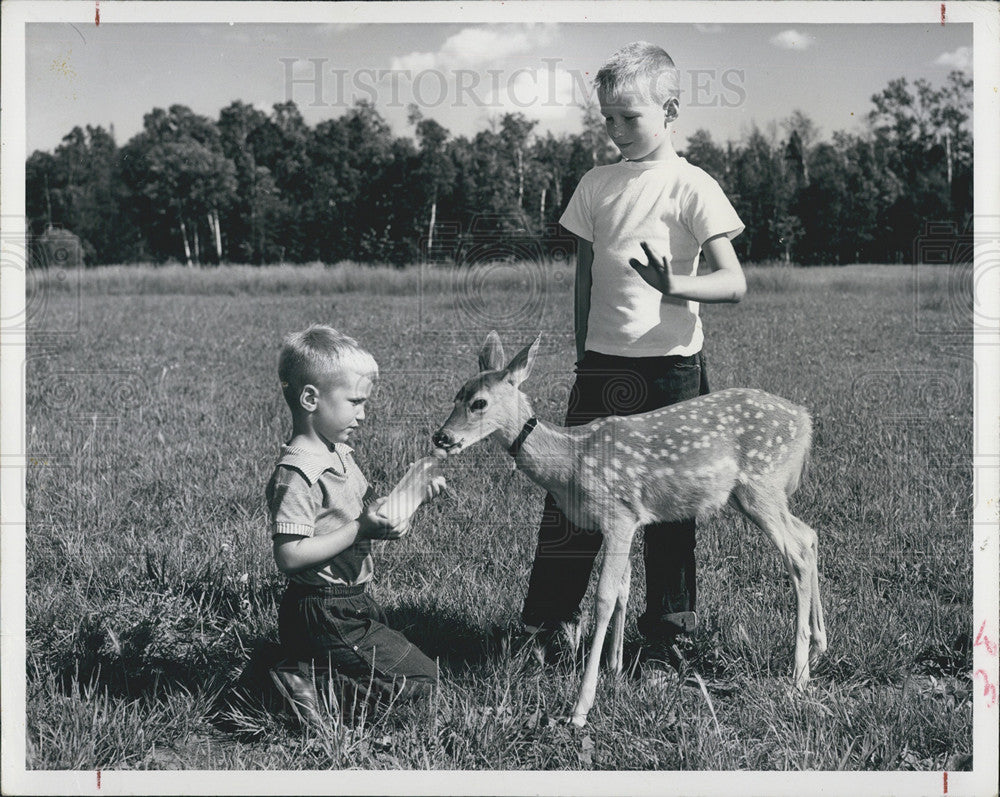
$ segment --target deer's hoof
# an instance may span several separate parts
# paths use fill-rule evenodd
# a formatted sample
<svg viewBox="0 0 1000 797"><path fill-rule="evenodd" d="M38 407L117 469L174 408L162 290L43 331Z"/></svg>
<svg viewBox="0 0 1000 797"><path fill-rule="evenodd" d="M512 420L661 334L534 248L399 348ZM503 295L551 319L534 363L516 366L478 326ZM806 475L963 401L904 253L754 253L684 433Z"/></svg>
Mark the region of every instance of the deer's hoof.
<svg viewBox="0 0 1000 797"><path fill-rule="evenodd" d="M581 728L586 726L586 715L576 714L566 720L566 723L572 725L576 727Z"/></svg>
<svg viewBox="0 0 1000 797"><path fill-rule="evenodd" d="M807 694L809 683L808 679L805 681L796 680L786 686L784 690L785 698L791 701L797 701Z"/></svg>

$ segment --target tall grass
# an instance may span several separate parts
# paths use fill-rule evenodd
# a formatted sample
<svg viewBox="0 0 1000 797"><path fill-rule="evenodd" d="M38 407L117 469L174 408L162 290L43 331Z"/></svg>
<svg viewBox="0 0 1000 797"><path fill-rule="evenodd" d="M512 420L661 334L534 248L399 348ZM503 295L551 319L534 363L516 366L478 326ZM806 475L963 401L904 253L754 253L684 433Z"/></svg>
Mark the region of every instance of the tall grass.
<svg viewBox="0 0 1000 797"><path fill-rule="evenodd" d="M419 289L438 291L465 281L470 273L487 274L486 279L491 289L524 289L526 281L540 275L571 274L571 268L565 261L521 262L494 261L478 263L471 267L458 267L443 265L417 265L401 268L383 265L364 265L347 261L329 265L315 263L304 265L287 264L264 266L231 265L194 268L178 265L116 265L69 272L56 270L31 272L31 276L40 291L66 294L78 291L90 295L259 295L308 294L317 292L348 293L362 292L377 295L411 295Z"/></svg>
<svg viewBox="0 0 1000 797"><path fill-rule="evenodd" d="M315 320L333 323L367 343L384 371L356 454L375 488L384 493L429 446L429 435L447 414L454 391L475 368L475 353L488 328L495 325L509 348L526 343L538 328L570 329L571 279L537 281L547 290L543 316L520 311L526 268L509 267L479 287L471 304L467 287L428 287L419 272L349 268L95 271L82 275L82 297L50 293L46 313L79 313L77 332L29 339L26 434L31 461L27 492L28 767L39 769L177 768L562 769L764 769L939 770L969 768L971 750L972 372L970 339L921 335L922 325L958 325L948 280L927 281L919 303L909 269L750 270L750 293L741 305L704 307L712 388L743 385L771 390L810 407L816 423L810 476L793 500L796 512L819 531L821 586L831 643L807 692L789 695L794 600L777 555L761 535L729 512L699 527L699 628L685 643L685 655L709 684L718 727L700 691L662 686L632 675L603 675L589 726L581 732L562 726L581 676L579 661L541 669L512 643L533 551L542 494L487 443L449 464L450 495L421 511L409 536L378 550L375 594L397 626L439 663L443 683L431 703L331 719L326 731L303 733L278 707L263 675L276 638L276 604L282 588L266 535L262 491L289 422L275 383L274 358L281 335ZM547 334L526 391L548 421L561 418L571 371L572 341L568 334ZM636 597L628 612L626 655L637 652ZM642 567L636 568L633 595L643 595ZM246 688L242 702L229 689L238 681Z"/></svg>
<svg viewBox="0 0 1000 797"><path fill-rule="evenodd" d="M564 259L535 262L488 261L463 266L416 264L402 268L385 265L368 265L345 261L327 265L319 262L301 265L288 264L261 266L231 265L190 268L179 264L163 265L141 264L104 266L70 271L57 269L31 271L28 277L33 288L48 295L72 294L129 296L134 295L306 295L320 291L335 293L366 293L378 295L409 295L418 290L441 291L467 284L471 275L491 290L523 290L540 277L559 283L572 280L574 265ZM773 292L830 289L895 291L914 266L855 265L803 268L776 263L767 265L745 265L749 288ZM941 281L930 271L927 279Z"/></svg>

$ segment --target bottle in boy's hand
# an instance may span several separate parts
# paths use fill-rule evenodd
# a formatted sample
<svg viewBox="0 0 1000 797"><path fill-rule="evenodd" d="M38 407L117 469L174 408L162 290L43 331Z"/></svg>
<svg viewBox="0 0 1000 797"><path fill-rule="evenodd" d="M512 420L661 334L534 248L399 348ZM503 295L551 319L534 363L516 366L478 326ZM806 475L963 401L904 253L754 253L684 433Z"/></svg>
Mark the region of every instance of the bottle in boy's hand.
<svg viewBox="0 0 1000 797"><path fill-rule="evenodd" d="M433 488L436 479L442 488L444 484L440 459L433 456L429 456L414 462L404 476L387 497L382 512L393 525L398 525L408 520L420 505L434 497L438 493Z"/></svg>

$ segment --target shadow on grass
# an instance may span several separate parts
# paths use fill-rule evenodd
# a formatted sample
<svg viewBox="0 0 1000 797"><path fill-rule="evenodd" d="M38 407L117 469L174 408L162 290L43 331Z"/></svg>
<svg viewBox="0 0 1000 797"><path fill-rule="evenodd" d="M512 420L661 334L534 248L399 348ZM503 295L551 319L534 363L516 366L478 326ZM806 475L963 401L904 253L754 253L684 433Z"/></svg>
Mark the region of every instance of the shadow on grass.
<svg viewBox="0 0 1000 797"><path fill-rule="evenodd" d="M438 661L443 680L460 672L483 664L502 655L509 645L509 629L496 627L485 630L470 623L465 618L421 605L406 604L386 610L389 627L401 632L428 657ZM269 639L258 639L253 642L250 657L238 679L220 693L214 703L210 721L218 730L246 738L260 737L272 724L271 719L280 717L290 722L289 708L274 685L269 672L284 656L280 645ZM355 696L352 701L355 713L361 708ZM340 689L350 688L341 682Z"/></svg>
<svg viewBox="0 0 1000 797"><path fill-rule="evenodd" d="M423 605L404 604L386 610L389 627L401 632L428 657L439 662L442 679L446 679L462 671L482 665L503 655L509 647L510 629L497 626L486 629L472 624L464 617ZM212 722L220 731L250 737L264 733L267 725L266 714L288 717L288 708L272 682L269 671L284 657L280 645L269 639L258 639L253 642L250 657L238 679L218 695L213 707Z"/></svg>
<svg viewBox="0 0 1000 797"><path fill-rule="evenodd" d="M289 708L273 682L270 672L284 656L280 644L265 638L252 641L249 647L250 656L238 678L219 691L212 703L208 720L217 730L248 740L262 736L279 716L286 721L291 721Z"/></svg>
<svg viewBox="0 0 1000 797"><path fill-rule="evenodd" d="M146 593L148 599L136 608L124 613L117 606L89 613L80 620L70 647L52 659L60 691L69 696L81 687L124 700L159 699L173 691L210 697L222 691L242 662L237 645L251 652L248 669L262 669L265 677L276 656L277 645L270 643L261 635L244 636L247 617L243 604L257 605L257 610L274 604L281 587L272 583L244 593L209 583L194 582L175 587L159 584L163 592ZM242 624L243 639L225 632Z"/></svg>
<svg viewBox="0 0 1000 797"><path fill-rule="evenodd" d="M246 618L239 610L241 598L257 605L258 611L279 602L281 586L268 585L237 596L215 587L188 583L179 591L185 598L180 612L169 611L178 605L152 602L127 620L111 610L89 615L80 622L71 647L58 670L61 690L70 695L80 685L117 698L158 700L177 691L204 696L209 709L206 716L218 730L247 737L259 736L290 720L286 705L269 673L285 655L272 634L262 633L248 635L241 629L242 656L223 629ZM400 631L428 657L439 662L442 680L500 659L510 650L512 627L480 624L459 613L415 602L386 609L389 626Z"/></svg>
<svg viewBox="0 0 1000 797"><path fill-rule="evenodd" d="M411 603L405 603L385 610L389 627L400 631L429 658L438 660L443 672L455 673L481 665L502 655L510 642L511 628L494 625L486 627L471 623L467 617L453 612L443 611L437 607Z"/></svg>

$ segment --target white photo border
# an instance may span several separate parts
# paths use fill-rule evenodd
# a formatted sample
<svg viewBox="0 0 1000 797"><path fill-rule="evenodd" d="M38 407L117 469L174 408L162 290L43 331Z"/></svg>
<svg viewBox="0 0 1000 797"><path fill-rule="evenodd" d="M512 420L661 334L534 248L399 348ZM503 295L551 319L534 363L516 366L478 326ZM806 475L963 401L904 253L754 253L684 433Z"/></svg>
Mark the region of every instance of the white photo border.
<svg viewBox="0 0 1000 797"><path fill-rule="evenodd" d="M203 22L269 23L378 23L382 22L469 23L577 22L597 25L625 20L676 23L939 24L946 11L948 23L972 23L974 34L974 140L976 217L1000 218L1000 96L996 90L1000 82L1000 6L986 2L738 2L438 2L412 3L170 2L11 0L4 3L2 19L2 197L3 246L24 233L26 140L25 25L32 22L67 22L92 26L98 12L101 24ZM942 773L730 772L506 772L501 780L484 772L377 772L353 771L325 772L244 772L103 772L97 788L93 772L50 772L25 770L25 532L24 333L3 328L0 360L2 548L2 791L7 794L323 794L332 792L362 794L746 794L942 794ZM1000 329L978 329L974 340L977 374L974 536L975 566L973 639L981 626L998 639L998 506L1000 502L1000 392L997 379ZM949 773L947 794L996 794L999 707L974 700L974 771ZM11 269L0 286L0 319L16 318L26 303L24 277ZM993 684L999 683L997 657L976 646L973 667L985 671ZM977 272L977 282L996 287L996 277ZM983 691L977 680L974 695Z"/></svg>

